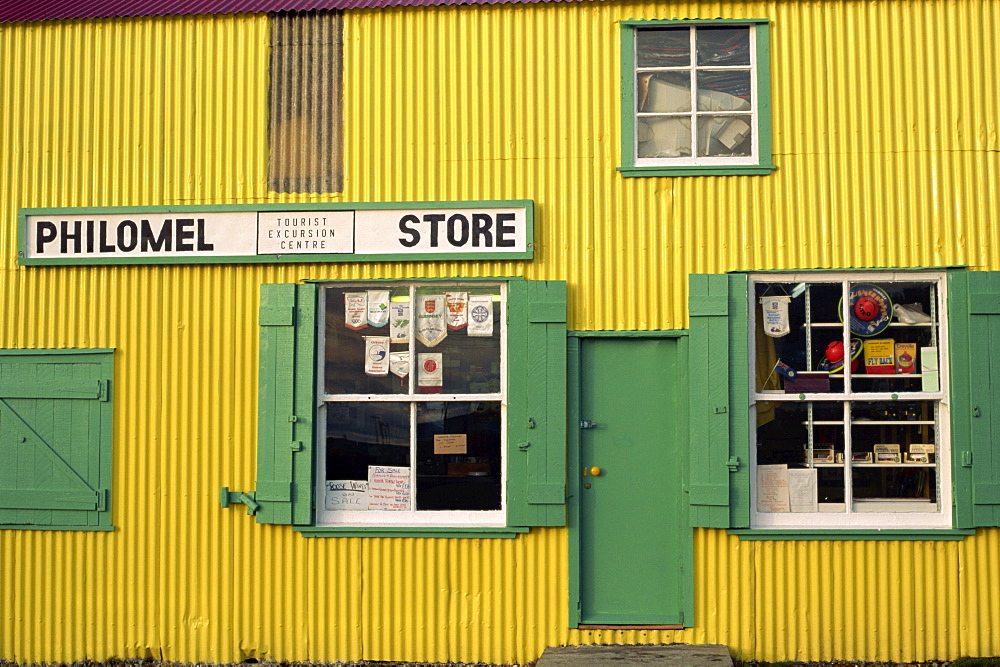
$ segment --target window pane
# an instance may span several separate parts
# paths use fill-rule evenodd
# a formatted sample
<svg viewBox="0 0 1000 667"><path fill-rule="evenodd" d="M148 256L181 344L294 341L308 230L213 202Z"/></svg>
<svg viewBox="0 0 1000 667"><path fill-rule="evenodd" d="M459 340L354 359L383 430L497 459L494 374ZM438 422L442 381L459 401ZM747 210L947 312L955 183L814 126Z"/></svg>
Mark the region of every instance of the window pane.
<svg viewBox="0 0 1000 667"><path fill-rule="evenodd" d="M376 500L370 492L370 482L387 469L398 477L409 479L410 455L410 405L406 403L345 402L326 404L326 473L325 507L329 510L409 509L409 493L405 488L398 491L401 495L392 504L384 497Z"/></svg>
<svg viewBox="0 0 1000 667"><path fill-rule="evenodd" d="M413 310L416 324L417 388L418 393L500 393L500 342L503 304L500 299L500 289L496 286L419 287ZM449 322L449 313L459 313L463 308L465 312L464 322Z"/></svg>
<svg viewBox="0 0 1000 667"><path fill-rule="evenodd" d="M690 65L690 29L686 27L670 28L641 29L636 31L637 45L637 67L684 67Z"/></svg>
<svg viewBox="0 0 1000 667"><path fill-rule="evenodd" d="M689 118L640 118L637 125L638 135L638 158L671 158L691 155L691 126Z"/></svg>
<svg viewBox="0 0 1000 667"><path fill-rule="evenodd" d="M403 376L399 366L392 363L395 355L408 352L407 342L395 342L391 339L390 306L394 303L408 303L408 287L380 287L375 289L360 287L332 288L326 290L325 355L325 391L331 394L399 394L409 392L408 378Z"/></svg>
<svg viewBox="0 0 1000 667"><path fill-rule="evenodd" d="M696 47L698 55L698 65L750 66L749 27L698 27L696 31Z"/></svg>
<svg viewBox="0 0 1000 667"><path fill-rule="evenodd" d="M747 69L742 71L710 71L698 72L697 76L698 98L698 109L702 111L750 111L752 97L750 73Z"/></svg>
<svg viewBox="0 0 1000 667"><path fill-rule="evenodd" d="M728 117L724 116L700 116L698 122L699 155L706 156L748 156L752 154L752 136L749 116Z"/></svg>
<svg viewBox="0 0 1000 667"><path fill-rule="evenodd" d="M689 72L667 72L655 74L644 73L637 76L637 107L640 112L647 113L663 113L686 112L691 110L691 84Z"/></svg>
<svg viewBox="0 0 1000 667"><path fill-rule="evenodd" d="M498 401L479 402L433 402L417 404L417 510L497 510L501 508L501 407Z"/></svg>

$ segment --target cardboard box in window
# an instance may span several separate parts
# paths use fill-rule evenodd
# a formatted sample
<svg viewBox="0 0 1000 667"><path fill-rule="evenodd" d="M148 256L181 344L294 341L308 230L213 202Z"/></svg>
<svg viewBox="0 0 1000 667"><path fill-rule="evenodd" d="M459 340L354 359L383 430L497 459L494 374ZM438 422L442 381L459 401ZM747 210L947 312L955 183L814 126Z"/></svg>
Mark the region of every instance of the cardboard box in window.
<svg viewBox="0 0 1000 667"><path fill-rule="evenodd" d="M895 372L902 374L909 374L914 372L917 354L916 343L895 343Z"/></svg>
<svg viewBox="0 0 1000 667"><path fill-rule="evenodd" d="M794 379L783 378L783 385L785 393L825 393L830 392L830 376L829 372L798 372Z"/></svg>
<svg viewBox="0 0 1000 667"><path fill-rule="evenodd" d="M866 371L867 374L893 374L896 372L895 349L895 341L892 339L874 339L864 341L864 355Z"/></svg>

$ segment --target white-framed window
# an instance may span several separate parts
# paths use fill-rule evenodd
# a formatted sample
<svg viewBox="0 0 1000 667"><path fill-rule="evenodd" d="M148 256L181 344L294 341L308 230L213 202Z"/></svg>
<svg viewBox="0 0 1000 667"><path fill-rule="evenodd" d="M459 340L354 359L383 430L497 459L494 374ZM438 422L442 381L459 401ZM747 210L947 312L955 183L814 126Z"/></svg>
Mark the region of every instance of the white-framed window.
<svg viewBox="0 0 1000 667"><path fill-rule="evenodd" d="M505 282L438 282L344 283L322 287L320 301L319 382L316 526L504 526L506 521L507 316Z"/></svg>
<svg viewBox="0 0 1000 667"><path fill-rule="evenodd" d="M950 528L952 499L949 435L948 333L945 274L935 272L809 273L793 274L761 274L751 276L749 342L751 407L751 523L753 528Z"/></svg>
<svg viewBox="0 0 1000 667"><path fill-rule="evenodd" d="M631 113L634 167L685 167L756 166L762 163L761 93L759 81L758 25L721 22L651 22L633 26L631 81L633 106Z"/></svg>

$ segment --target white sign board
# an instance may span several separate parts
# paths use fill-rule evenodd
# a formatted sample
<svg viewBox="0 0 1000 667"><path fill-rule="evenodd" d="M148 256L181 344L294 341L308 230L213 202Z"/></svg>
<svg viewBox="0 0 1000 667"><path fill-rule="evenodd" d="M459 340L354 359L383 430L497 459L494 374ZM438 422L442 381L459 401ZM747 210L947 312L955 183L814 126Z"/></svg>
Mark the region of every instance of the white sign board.
<svg viewBox="0 0 1000 667"><path fill-rule="evenodd" d="M132 211L120 209L21 209L19 261L23 264L61 264L304 261L357 261L359 256L376 261L418 259L531 259L533 255L533 207L530 201L473 203L396 205L388 208L373 204L341 204L315 207L309 210L288 210L288 205L233 206L238 210L212 211L203 206L159 208L146 206Z"/></svg>

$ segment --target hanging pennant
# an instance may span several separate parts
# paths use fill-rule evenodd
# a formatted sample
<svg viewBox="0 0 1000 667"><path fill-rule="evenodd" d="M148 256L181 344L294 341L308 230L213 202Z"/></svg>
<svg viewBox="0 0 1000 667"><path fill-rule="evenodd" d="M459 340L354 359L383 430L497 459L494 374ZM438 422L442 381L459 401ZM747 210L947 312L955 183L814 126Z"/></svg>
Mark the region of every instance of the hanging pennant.
<svg viewBox="0 0 1000 667"><path fill-rule="evenodd" d="M447 325L448 329L455 330L466 328L467 324L468 302L468 292L447 292L445 296L448 312Z"/></svg>
<svg viewBox="0 0 1000 667"><path fill-rule="evenodd" d="M417 382L420 393L441 393L443 385L443 353L422 353L418 355L418 371Z"/></svg>
<svg viewBox="0 0 1000 667"><path fill-rule="evenodd" d="M409 332L410 326L410 303L390 303L390 334L391 342L396 343L408 343L410 336Z"/></svg>
<svg viewBox="0 0 1000 667"><path fill-rule="evenodd" d="M447 337L445 299L444 295L423 295L417 297L416 334L417 340L429 347L435 347Z"/></svg>
<svg viewBox="0 0 1000 667"><path fill-rule="evenodd" d="M371 376L387 376L389 371L389 342L390 340L388 336L365 336L365 374Z"/></svg>
<svg viewBox="0 0 1000 667"><path fill-rule="evenodd" d="M389 369L392 374L404 379L410 372L410 352L404 351L402 352L391 352L389 356Z"/></svg>
<svg viewBox="0 0 1000 667"><path fill-rule="evenodd" d="M383 327L389 322L389 290L369 290L367 293L367 321L370 326L375 327Z"/></svg>
<svg viewBox="0 0 1000 667"><path fill-rule="evenodd" d="M467 335L488 337L493 335L493 303L491 295L470 295L468 301L468 320Z"/></svg>
<svg viewBox="0 0 1000 667"><path fill-rule="evenodd" d="M768 336L775 337L781 337L790 333L788 306L791 300L791 296L767 296L759 298L762 307L764 331Z"/></svg>
<svg viewBox="0 0 1000 667"><path fill-rule="evenodd" d="M368 309L366 292L347 292L345 295L345 326L350 329L359 330L367 327L367 313Z"/></svg>

